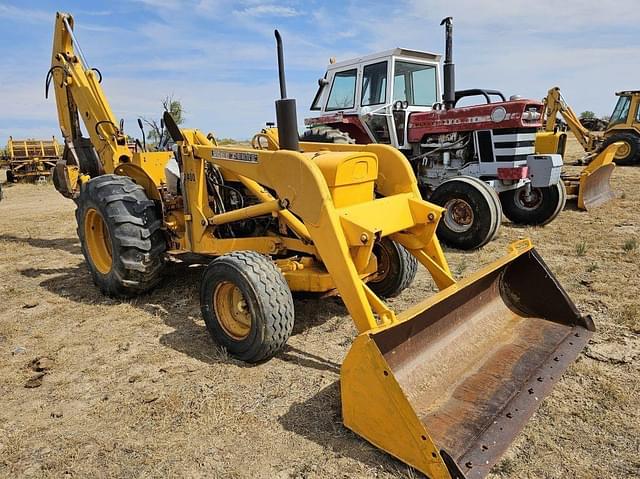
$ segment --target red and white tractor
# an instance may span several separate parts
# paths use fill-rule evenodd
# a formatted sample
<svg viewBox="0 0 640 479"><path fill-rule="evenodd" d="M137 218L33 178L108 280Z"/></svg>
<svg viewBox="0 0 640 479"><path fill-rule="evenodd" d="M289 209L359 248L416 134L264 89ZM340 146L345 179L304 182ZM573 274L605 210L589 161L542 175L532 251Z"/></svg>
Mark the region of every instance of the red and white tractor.
<svg viewBox="0 0 640 479"><path fill-rule="evenodd" d="M305 119L306 129L301 137L302 141L369 144L374 142L389 144L403 151L412 164L425 198L447 209L437 235L448 245L462 249L473 249L484 245L496 235L503 214L514 223L529 225L544 225L553 220L565 206L566 192L560 177L563 164L561 156L555 154L535 155L535 133L542 125L541 113L543 108L542 102L511 97L508 101L499 91L478 89L455 91L454 66L452 60L452 20L446 17L446 46L443 93L441 97L439 54L398 48L350 60L329 63L310 109L320 112L320 116ZM459 105L480 98L469 106Z"/></svg>

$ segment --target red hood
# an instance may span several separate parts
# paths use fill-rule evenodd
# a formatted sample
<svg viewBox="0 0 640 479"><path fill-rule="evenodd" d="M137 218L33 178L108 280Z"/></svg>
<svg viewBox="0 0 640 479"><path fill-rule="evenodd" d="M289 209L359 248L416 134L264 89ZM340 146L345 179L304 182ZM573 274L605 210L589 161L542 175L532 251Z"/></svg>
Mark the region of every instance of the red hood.
<svg viewBox="0 0 640 479"><path fill-rule="evenodd" d="M543 105L540 101L524 99L461 107L448 110L434 110L427 112L418 112L410 114L408 132L409 142L419 142L427 134L434 134L458 131L471 131L488 129L521 128L539 128L543 125L541 116ZM527 111L532 111L541 115L537 118L527 118Z"/></svg>

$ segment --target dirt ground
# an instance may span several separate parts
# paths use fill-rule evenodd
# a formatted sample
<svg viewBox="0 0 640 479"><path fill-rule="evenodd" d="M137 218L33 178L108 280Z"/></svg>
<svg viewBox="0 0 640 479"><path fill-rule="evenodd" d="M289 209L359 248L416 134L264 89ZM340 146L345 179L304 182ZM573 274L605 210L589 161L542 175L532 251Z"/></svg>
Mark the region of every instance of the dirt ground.
<svg viewBox="0 0 640 479"><path fill-rule="evenodd" d="M18 185L5 188L5 198L0 204L0 477L73 477L378 478L421 477L417 473L368 444L342 426L339 399L339 368L356 331L339 299L296 299L296 328L284 352L268 362L251 367L231 359L211 341L199 313L198 288L202 267L172 266L162 286L150 294L125 303L105 298L93 286L76 237L73 203L57 194L52 186ZM492 473L491 478L640 478L640 168L617 168L612 182L622 197L588 214L569 205L557 220L544 228L518 228L504 222L498 239L479 252L446 251L454 274L461 278L502 255L510 241L529 236L580 309L592 315L599 331L548 397ZM412 287L390 303L397 311L433 293L434 287L426 272L420 271Z"/></svg>

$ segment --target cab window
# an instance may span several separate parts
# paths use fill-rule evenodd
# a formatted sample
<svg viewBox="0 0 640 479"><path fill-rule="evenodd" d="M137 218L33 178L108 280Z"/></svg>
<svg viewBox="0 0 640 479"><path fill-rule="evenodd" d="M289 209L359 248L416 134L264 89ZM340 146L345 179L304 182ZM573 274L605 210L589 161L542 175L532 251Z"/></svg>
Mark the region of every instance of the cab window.
<svg viewBox="0 0 640 479"><path fill-rule="evenodd" d="M420 106L432 106L437 100L436 66L419 64L402 61L396 61L395 66L393 96L393 101L407 101L409 105Z"/></svg>
<svg viewBox="0 0 640 479"><path fill-rule="evenodd" d="M384 104L386 100L387 74L387 61L383 61L375 64L368 65L363 68L362 95L361 102L362 106Z"/></svg>
<svg viewBox="0 0 640 479"><path fill-rule="evenodd" d="M348 109L354 107L355 93L357 72L356 68L348 71L337 72L334 76L330 94L327 103L326 110L331 110Z"/></svg>
<svg viewBox="0 0 640 479"><path fill-rule="evenodd" d="M613 125L626 122L628 116L631 100L630 96L620 96L617 103L611 116L609 125Z"/></svg>

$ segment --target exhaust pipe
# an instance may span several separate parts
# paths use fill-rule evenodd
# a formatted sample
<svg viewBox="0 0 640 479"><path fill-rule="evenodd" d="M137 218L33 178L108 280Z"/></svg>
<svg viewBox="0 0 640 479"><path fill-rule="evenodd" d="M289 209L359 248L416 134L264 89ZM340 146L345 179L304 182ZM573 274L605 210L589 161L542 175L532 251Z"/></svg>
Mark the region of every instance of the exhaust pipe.
<svg viewBox="0 0 640 479"><path fill-rule="evenodd" d="M444 106L446 110L453 108L455 104L455 66L453 62L452 46L453 38L453 17L447 17L442 20L440 26L445 25L445 58L443 68L444 72L443 99Z"/></svg>
<svg viewBox="0 0 640 479"><path fill-rule="evenodd" d="M277 47L277 52L279 79L280 93L281 98L275 102L276 110L276 117L279 140L280 149L299 151L299 137L297 123L296 103L295 99L287 99L284 65L284 57L282 41L279 31L275 30L275 35Z"/></svg>

